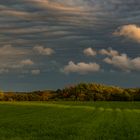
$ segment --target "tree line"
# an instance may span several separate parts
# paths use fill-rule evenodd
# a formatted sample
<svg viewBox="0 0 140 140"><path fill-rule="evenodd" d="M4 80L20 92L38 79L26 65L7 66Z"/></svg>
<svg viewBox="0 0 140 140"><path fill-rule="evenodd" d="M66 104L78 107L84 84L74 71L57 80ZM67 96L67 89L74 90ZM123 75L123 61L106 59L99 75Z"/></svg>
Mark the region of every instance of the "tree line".
<svg viewBox="0 0 140 140"><path fill-rule="evenodd" d="M60 100L75 101L140 101L140 88L124 88L113 86L109 86L101 84L91 83L80 83L78 84L69 86L62 89L57 89L56 91L50 90L43 91L25 92L0 92L0 101L56 101Z"/></svg>

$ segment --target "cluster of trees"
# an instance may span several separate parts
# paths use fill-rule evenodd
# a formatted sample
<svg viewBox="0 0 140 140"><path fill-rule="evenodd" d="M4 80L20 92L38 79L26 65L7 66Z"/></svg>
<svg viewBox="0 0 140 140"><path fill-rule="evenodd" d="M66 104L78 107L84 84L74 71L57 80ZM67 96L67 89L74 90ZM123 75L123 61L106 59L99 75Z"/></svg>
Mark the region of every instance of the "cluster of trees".
<svg viewBox="0 0 140 140"><path fill-rule="evenodd" d="M62 98L67 100L71 100L88 101L140 101L140 89L137 88L135 89L122 88L113 86L109 86L101 84L91 83L80 83L80 84L72 86L67 87L62 90L57 90L57 92L61 99Z"/></svg>
<svg viewBox="0 0 140 140"><path fill-rule="evenodd" d="M67 87L66 87L63 89L59 89L55 91L50 90L44 91L38 91L25 93L17 92L16 93L12 92L4 92L6 93L0 92L0 101L46 101L53 100L51 101L60 100L79 101L140 101L140 89L138 88L133 89L127 88L123 88L112 86L108 86L100 84L92 83L82 83L75 85Z"/></svg>

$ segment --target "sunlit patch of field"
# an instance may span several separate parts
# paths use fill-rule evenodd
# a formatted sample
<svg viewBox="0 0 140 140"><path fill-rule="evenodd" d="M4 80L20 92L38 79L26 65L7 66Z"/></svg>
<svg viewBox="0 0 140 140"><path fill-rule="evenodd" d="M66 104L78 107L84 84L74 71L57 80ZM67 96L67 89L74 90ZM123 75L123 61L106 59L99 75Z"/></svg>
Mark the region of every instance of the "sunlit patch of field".
<svg viewBox="0 0 140 140"><path fill-rule="evenodd" d="M140 140L140 102L0 102L0 140Z"/></svg>

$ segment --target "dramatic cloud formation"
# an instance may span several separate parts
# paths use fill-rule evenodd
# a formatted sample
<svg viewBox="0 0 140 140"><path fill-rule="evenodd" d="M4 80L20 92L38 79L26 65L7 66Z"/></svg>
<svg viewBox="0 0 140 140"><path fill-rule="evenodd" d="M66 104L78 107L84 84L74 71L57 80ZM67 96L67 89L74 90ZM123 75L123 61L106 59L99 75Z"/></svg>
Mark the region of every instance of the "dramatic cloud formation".
<svg viewBox="0 0 140 140"><path fill-rule="evenodd" d="M134 24L129 24L131 25L125 25L121 27L112 34L119 36L123 36L133 40L139 43L140 43L140 27Z"/></svg>
<svg viewBox="0 0 140 140"><path fill-rule="evenodd" d="M109 48L107 49L103 49L99 50L99 54L104 55L111 56L115 56L119 55L119 52L115 50L111 49L113 48Z"/></svg>
<svg viewBox="0 0 140 140"><path fill-rule="evenodd" d="M36 88L46 89L46 84L51 88L57 88L62 87L68 83L66 81L73 83L77 80L77 82L84 81L92 81L93 77L88 75L100 70L100 65L104 70L104 72L94 75L94 81L119 85L136 85L140 82L139 67L140 45L139 47L140 39L140 0L4 0L0 0L0 74L1 72L0 80L5 82L1 82L1 87L7 87L4 89L10 88L7 83L14 77L14 81L11 87L21 90L24 88L20 85L26 84L30 90ZM124 71L132 71L131 75L123 75L122 69ZM61 67L65 73L69 73L68 77L60 72ZM41 82L36 83L33 76ZM19 79L19 75L23 76L22 80ZM110 69L115 71L114 73L110 73ZM70 73L77 73L73 77ZM85 77L78 74L87 74ZM43 73L39 75L39 69ZM102 60L106 58L104 63ZM121 80L118 80L120 76ZM124 80L122 80L123 76ZM74 63L79 62L81 63Z"/></svg>
<svg viewBox="0 0 140 140"><path fill-rule="evenodd" d="M67 74L70 73L74 73L85 74L99 71L100 69L100 65L96 63L87 63L81 62L76 64L72 61L71 60L68 64L68 65L65 66L63 71Z"/></svg>
<svg viewBox="0 0 140 140"><path fill-rule="evenodd" d="M96 54L96 51L91 48L87 48L85 49L84 49L83 53L87 56L96 56L97 52Z"/></svg>
<svg viewBox="0 0 140 140"><path fill-rule="evenodd" d="M48 56L53 54L54 52L54 50L50 48L45 48L42 46L35 46L33 49L38 53L42 55L48 55Z"/></svg>
<svg viewBox="0 0 140 140"><path fill-rule="evenodd" d="M133 59L128 57L127 54L119 54L121 55L116 55L111 57L111 58L108 57L104 59L104 63L105 62L114 66L117 68L121 69L121 70L130 72L131 71L140 71L140 57L133 58Z"/></svg>

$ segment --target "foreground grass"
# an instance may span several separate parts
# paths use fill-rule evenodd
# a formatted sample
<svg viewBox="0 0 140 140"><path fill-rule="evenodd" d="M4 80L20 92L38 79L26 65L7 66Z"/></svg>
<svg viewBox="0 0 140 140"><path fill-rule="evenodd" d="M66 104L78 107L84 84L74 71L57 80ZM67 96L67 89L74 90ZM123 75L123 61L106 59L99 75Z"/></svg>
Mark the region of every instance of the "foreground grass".
<svg viewBox="0 0 140 140"><path fill-rule="evenodd" d="M140 103L138 102L78 102L0 102L0 140L140 140Z"/></svg>

